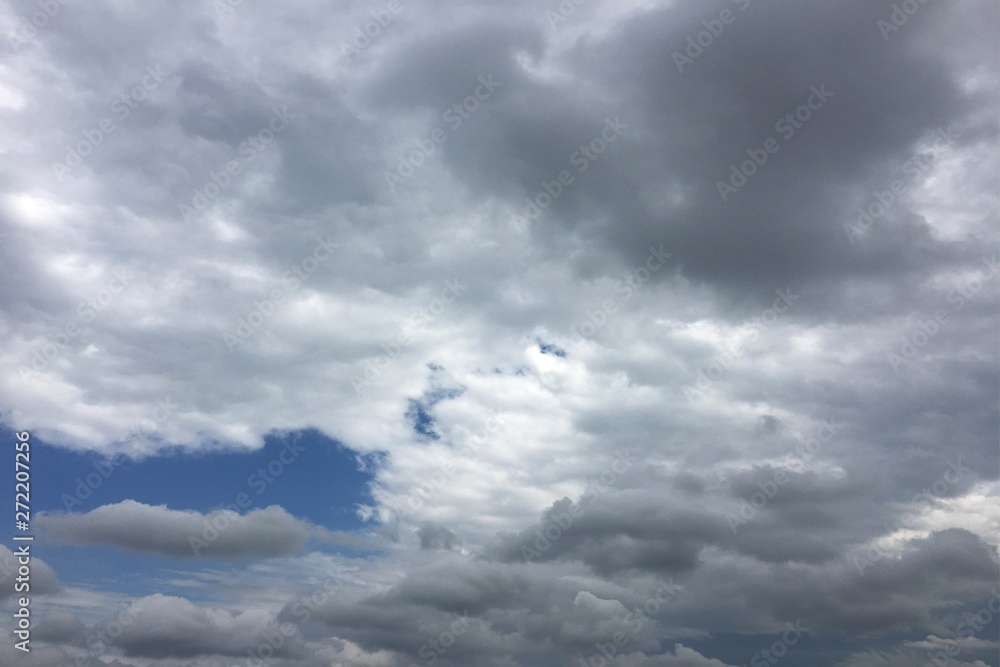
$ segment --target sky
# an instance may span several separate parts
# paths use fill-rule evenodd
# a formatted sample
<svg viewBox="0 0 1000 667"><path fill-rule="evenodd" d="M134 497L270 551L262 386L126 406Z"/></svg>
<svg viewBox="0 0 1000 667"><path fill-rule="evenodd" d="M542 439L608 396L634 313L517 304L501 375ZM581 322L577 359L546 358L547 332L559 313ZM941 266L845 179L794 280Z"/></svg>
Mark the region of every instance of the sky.
<svg viewBox="0 0 1000 667"><path fill-rule="evenodd" d="M1000 252L1000 6L993 0L795 0L485 0L143 3L120 0L0 0L0 437L12 468L18 443L30 444L30 528L0 537L0 664L30 667L928 667L1000 667ZM30 533L30 603L16 590L18 537ZM18 648L16 612L30 609L30 652ZM16 477L7 473L0 495L13 514Z"/></svg>

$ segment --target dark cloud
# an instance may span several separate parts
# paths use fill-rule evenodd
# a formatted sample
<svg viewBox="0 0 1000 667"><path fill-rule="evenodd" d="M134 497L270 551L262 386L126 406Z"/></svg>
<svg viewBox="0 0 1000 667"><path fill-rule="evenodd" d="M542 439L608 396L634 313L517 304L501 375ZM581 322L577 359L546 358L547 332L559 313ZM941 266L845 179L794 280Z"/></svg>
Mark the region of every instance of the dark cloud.
<svg viewBox="0 0 1000 667"><path fill-rule="evenodd" d="M80 620L68 612L54 611L42 617L35 626L32 635L34 639L52 644L64 644L76 646L82 646L87 636L87 628Z"/></svg>
<svg viewBox="0 0 1000 667"><path fill-rule="evenodd" d="M39 525L46 534L55 540L77 545L103 545L182 558L212 556L226 558L273 557L294 554L305 544L311 533L311 525L293 517L280 507L276 506L253 510L242 516L228 509L205 514L191 511L171 510L164 506L152 506L128 500L117 504L103 506L84 514L52 514L39 516Z"/></svg>
<svg viewBox="0 0 1000 667"><path fill-rule="evenodd" d="M200 607L187 600L158 594L134 601L134 613L121 623L123 630L119 636L113 639L113 645L121 647L129 657L166 658L181 658L206 655L215 656L243 657L256 651L258 659L263 647L266 654L281 657L302 656L302 639L296 628L288 624L281 624L264 612L251 609L238 614ZM105 625L116 621L110 618Z"/></svg>
<svg viewBox="0 0 1000 667"><path fill-rule="evenodd" d="M455 534L451 531L444 527L431 524L424 524L418 530L418 534L421 549L432 550L453 550L459 546L460 542Z"/></svg>

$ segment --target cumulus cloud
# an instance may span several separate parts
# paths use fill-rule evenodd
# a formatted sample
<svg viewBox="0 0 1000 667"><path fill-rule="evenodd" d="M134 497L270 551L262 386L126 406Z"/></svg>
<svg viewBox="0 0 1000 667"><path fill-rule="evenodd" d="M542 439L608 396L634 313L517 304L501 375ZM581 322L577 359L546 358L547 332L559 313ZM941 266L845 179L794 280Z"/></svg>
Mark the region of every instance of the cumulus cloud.
<svg viewBox="0 0 1000 667"><path fill-rule="evenodd" d="M21 597L17 589L17 578L21 576L18 571L23 564L24 556L16 553L5 546L0 545L0 599ZM55 573L45 560L37 557L37 548L31 551L29 564L30 568L30 575L28 583L31 591L20 591L21 594L28 592L38 594L49 594L57 592L60 587ZM15 548L21 549L21 545Z"/></svg>
<svg viewBox="0 0 1000 667"><path fill-rule="evenodd" d="M47 614L38 621L32 635L34 639L52 644L83 645L87 635L87 629L82 621L68 612L57 610Z"/></svg>
<svg viewBox="0 0 1000 667"><path fill-rule="evenodd" d="M136 600L134 604L134 615L123 626L122 634L114 640L114 645L122 648L128 656L155 658L180 658L203 655L241 657L254 652L281 657L302 655L302 640L295 626L278 623L264 611L250 610L237 613L198 606L187 600L158 594Z"/></svg>
<svg viewBox="0 0 1000 667"><path fill-rule="evenodd" d="M694 650L677 643L671 653L652 657L639 653L635 653L625 656L617 657L610 663L616 667L732 667L719 660L706 658Z"/></svg>
<svg viewBox="0 0 1000 667"><path fill-rule="evenodd" d="M234 559L252 557L262 558L289 555L299 550L309 538L312 527L308 522L297 519L278 506L256 509L241 515L231 510L219 510L206 514L193 511L172 510L164 506L152 506L129 500L102 506L83 514L46 514L39 517L38 522L43 531L53 539L75 545L101 545L183 558L210 556Z"/></svg>

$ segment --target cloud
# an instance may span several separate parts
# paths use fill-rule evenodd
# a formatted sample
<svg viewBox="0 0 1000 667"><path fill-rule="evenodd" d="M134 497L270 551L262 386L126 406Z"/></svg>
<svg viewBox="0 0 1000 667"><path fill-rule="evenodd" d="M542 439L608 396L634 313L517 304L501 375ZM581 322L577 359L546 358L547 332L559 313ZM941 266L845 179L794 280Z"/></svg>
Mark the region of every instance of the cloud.
<svg viewBox="0 0 1000 667"><path fill-rule="evenodd" d="M371 497L358 512L369 524L355 535L312 525L275 506L247 513L183 511L122 498L84 514L41 514L38 525L53 540L183 558L213 556L234 561L223 586L198 586L206 600L148 596L149 614L125 633L118 650L172 667L205 667L242 651L266 617L297 624L302 644L276 662L283 667L409 663L457 622L464 630L438 664L575 664L629 624L624 617L671 579L684 591L634 632L615 660L622 665L738 664L798 618L816 633L782 664L874 664L862 646L900 646L899 665L927 662L922 636L948 642L957 610L976 607L996 579L998 244L996 12L992 2L926 3L887 37L879 26L903 3L628 1L610 3L448 2L434 7L403 1L399 13L346 0L305 6L64 6L0 68L3 162L0 166L0 256L10 279L0 282L0 396L5 422L47 443L109 455L258 448L268 432L315 428L374 461ZM348 561L360 574L302 614L295 604L326 580L314 543L380 552ZM68 651L77 639L68 603L37 630ZM0 10L2 24L18 31L37 8L15 3ZM36 559L37 592L55 591L55 574ZM992 660L970 643L959 661ZM262 560L279 556L302 567L294 573ZM475 95L485 77L499 84L486 99ZM207 582L199 570L161 578ZM390 188L389 173L413 171Z"/></svg>
<svg viewBox="0 0 1000 667"><path fill-rule="evenodd" d="M418 530L418 534L421 549L438 550L453 550L461 544L453 532L442 526L438 526L431 524L424 524Z"/></svg>
<svg viewBox="0 0 1000 667"><path fill-rule="evenodd" d="M181 658L204 655L242 657L253 651L285 657L302 655L302 638L293 626L277 624L274 618L261 611L249 610L238 613L198 606L185 599L157 594L136 600L134 604L136 611L131 623L125 624L121 636L114 639L114 645L121 647L127 656L154 658Z"/></svg>
<svg viewBox="0 0 1000 667"><path fill-rule="evenodd" d="M39 517L38 522L43 531L53 539L75 545L98 545L115 547L146 553L154 553L181 558L211 556L231 559L276 557L292 554L302 548L310 537L311 525L292 516L279 506L270 506L240 515L231 510L219 510L206 514L190 511L172 510L164 506L151 506L128 499L117 504L105 505L83 514L47 514Z"/></svg>
<svg viewBox="0 0 1000 667"><path fill-rule="evenodd" d="M59 591L60 587L55 573L49 565L42 559L37 557L37 547L31 551L30 562L30 579L28 583L31 591L18 591L16 584L19 576L18 569L23 564L18 561L24 556L17 556L14 551L0 544L0 599L21 597L23 593L28 592L36 594L51 594Z"/></svg>
<svg viewBox="0 0 1000 667"><path fill-rule="evenodd" d="M53 611L41 618L34 629L32 635L33 639L42 641L52 644L64 644L76 646L82 646L87 635L85 625L75 616L68 612L62 611Z"/></svg>
<svg viewBox="0 0 1000 667"><path fill-rule="evenodd" d="M67 652L61 648L53 646L41 646L31 645L31 651L26 653L14 647L19 640L11 633L5 631L0 637L0 658L7 664L16 664L28 667L48 667L65 664L69 658ZM123 667L118 664L112 667Z"/></svg>
<svg viewBox="0 0 1000 667"><path fill-rule="evenodd" d="M610 664L616 667L732 667L719 660L706 658L696 651L677 643L673 648L673 653L650 657L640 653L634 653L626 656L616 657Z"/></svg>

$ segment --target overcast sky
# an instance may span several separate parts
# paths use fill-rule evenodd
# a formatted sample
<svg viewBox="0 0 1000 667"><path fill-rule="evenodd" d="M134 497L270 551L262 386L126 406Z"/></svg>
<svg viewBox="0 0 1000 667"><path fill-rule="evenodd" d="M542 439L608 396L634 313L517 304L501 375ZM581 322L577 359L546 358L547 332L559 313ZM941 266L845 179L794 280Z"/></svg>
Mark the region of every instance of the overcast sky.
<svg viewBox="0 0 1000 667"><path fill-rule="evenodd" d="M1000 7L995 0L798 1L754 0L338 0L298 3L5 0L0 6L0 407L6 443L26 429L34 446L32 653L14 649L13 541L0 546L0 664L33 667L425 667L1000 666L1000 483L998 225L1000 218Z"/></svg>

